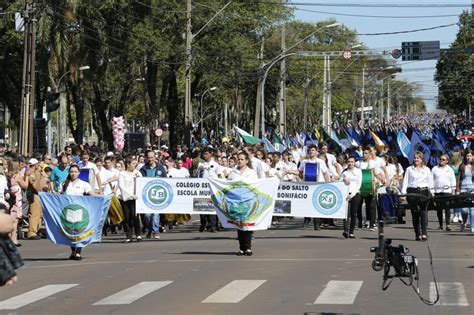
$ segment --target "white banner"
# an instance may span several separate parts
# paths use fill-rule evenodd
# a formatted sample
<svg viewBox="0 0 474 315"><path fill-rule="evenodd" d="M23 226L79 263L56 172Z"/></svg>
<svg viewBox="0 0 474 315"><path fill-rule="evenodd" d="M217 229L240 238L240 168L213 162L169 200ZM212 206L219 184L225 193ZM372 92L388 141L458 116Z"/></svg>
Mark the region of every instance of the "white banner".
<svg viewBox="0 0 474 315"><path fill-rule="evenodd" d="M209 179L212 194L211 197L219 219L224 228L236 228L247 231L264 230L270 226L279 182L277 179L267 178L268 179L247 180L225 181L213 179Z"/></svg>
<svg viewBox="0 0 474 315"><path fill-rule="evenodd" d="M208 179L194 178L183 179L173 178L149 178L143 177L136 179L136 188L138 199L136 204L137 213L176 213L199 214L216 214L211 197L210 183ZM347 187L343 182L323 183L299 182L281 182L278 188L277 194L273 197L276 201L273 216L280 216L334 218L346 218L347 212Z"/></svg>

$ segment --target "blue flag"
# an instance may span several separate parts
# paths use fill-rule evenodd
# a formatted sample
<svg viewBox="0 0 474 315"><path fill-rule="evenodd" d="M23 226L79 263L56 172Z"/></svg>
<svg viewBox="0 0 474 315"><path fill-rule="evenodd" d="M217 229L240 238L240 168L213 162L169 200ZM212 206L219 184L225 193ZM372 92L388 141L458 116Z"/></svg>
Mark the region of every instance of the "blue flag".
<svg viewBox="0 0 474 315"><path fill-rule="evenodd" d="M402 154L405 158L410 158L408 157L412 155L411 148L411 144L406 135L402 131L398 131L397 134L397 144Z"/></svg>
<svg viewBox="0 0 474 315"><path fill-rule="evenodd" d="M101 242L102 229L109 209L111 200L111 196L78 196L64 195L45 193L40 193L39 195L43 209L43 214L48 237L54 244L60 244L77 247L84 247L93 242Z"/></svg>

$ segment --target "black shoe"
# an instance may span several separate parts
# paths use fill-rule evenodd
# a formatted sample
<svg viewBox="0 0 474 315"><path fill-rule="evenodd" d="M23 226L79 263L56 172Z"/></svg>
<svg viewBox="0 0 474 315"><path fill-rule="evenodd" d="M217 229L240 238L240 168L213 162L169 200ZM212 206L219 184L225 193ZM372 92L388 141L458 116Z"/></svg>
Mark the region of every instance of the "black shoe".
<svg viewBox="0 0 474 315"><path fill-rule="evenodd" d="M126 238L128 239L125 239L124 243L131 243L132 241L132 239L130 238Z"/></svg>
<svg viewBox="0 0 474 315"><path fill-rule="evenodd" d="M69 258L69 260L75 260L75 253L72 253Z"/></svg>
<svg viewBox="0 0 474 315"><path fill-rule="evenodd" d="M74 260L79 261L83 260L82 259L81 255L77 253L76 252L74 259Z"/></svg>
<svg viewBox="0 0 474 315"><path fill-rule="evenodd" d="M245 255L248 256L252 256L253 254L253 252L249 249L248 248L245 252Z"/></svg>
<svg viewBox="0 0 474 315"><path fill-rule="evenodd" d="M417 241L421 241L421 236L416 236L415 240Z"/></svg>
<svg viewBox="0 0 474 315"><path fill-rule="evenodd" d="M205 226L200 226L199 231L199 232L203 233L201 232L204 232L205 228Z"/></svg>
<svg viewBox="0 0 474 315"><path fill-rule="evenodd" d="M28 240L39 240L42 238L38 235L33 236L29 237L28 236Z"/></svg>
<svg viewBox="0 0 474 315"><path fill-rule="evenodd" d="M351 233L350 235L349 233L349 238L354 239L355 237L355 235Z"/></svg>
<svg viewBox="0 0 474 315"><path fill-rule="evenodd" d="M244 251L240 250L237 252L237 256L243 256L244 255Z"/></svg>
<svg viewBox="0 0 474 315"><path fill-rule="evenodd" d="M17 247L21 247L22 245L22 244L18 242L19 243L15 243L13 244Z"/></svg>
<svg viewBox="0 0 474 315"><path fill-rule="evenodd" d="M343 232L343 236L346 240L349 236L349 233L345 231Z"/></svg>

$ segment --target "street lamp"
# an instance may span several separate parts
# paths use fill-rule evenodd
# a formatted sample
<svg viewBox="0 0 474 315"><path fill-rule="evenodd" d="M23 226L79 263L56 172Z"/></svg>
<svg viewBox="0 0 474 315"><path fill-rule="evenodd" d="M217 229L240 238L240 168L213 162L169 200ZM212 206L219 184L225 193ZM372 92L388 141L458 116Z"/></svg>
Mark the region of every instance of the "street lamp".
<svg viewBox="0 0 474 315"><path fill-rule="evenodd" d="M312 36L322 30L328 28L336 27L341 25L341 23L331 23L333 24L326 25L317 29L293 45L287 49L279 55L272 59L267 68L262 79L261 100L261 128L262 138L265 134L265 110L264 91L266 79L271 68L278 62L285 58L298 54L298 52L292 53L287 53L292 49Z"/></svg>
<svg viewBox="0 0 474 315"><path fill-rule="evenodd" d="M58 128L58 139L57 143L58 145L57 152L60 152L63 147L66 140L66 119L60 119L63 117L64 113L66 100L63 91L60 91L60 85L62 81L66 76L68 74L72 72L72 70L69 70L62 75L55 83L56 87L56 92L60 92L59 100L60 104L58 111L57 130ZM85 65L78 68L79 71L89 70L91 66ZM48 136L51 129L50 122L48 122ZM48 153L51 154L50 151L49 144L48 147Z"/></svg>
<svg viewBox="0 0 474 315"><path fill-rule="evenodd" d="M217 87L215 86L210 88L209 88L202 93L200 101L200 105L201 119L200 123L201 127L201 134L203 131L203 119L204 121L203 112L203 101L205 94L209 91L213 91L217 89Z"/></svg>

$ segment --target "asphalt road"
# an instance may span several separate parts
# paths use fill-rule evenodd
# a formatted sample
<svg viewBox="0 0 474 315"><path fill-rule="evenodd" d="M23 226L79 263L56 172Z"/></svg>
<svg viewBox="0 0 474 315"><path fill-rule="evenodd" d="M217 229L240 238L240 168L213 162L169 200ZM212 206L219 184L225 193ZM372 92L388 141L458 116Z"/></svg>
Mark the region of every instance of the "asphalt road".
<svg viewBox="0 0 474 315"><path fill-rule="evenodd" d="M343 239L341 228L330 228L316 232L311 227L302 228L302 219L285 220L280 227L255 233L252 257L239 257L235 255L238 248L235 231L208 232L200 233L194 217L191 222L161 235L161 240L145 240L139 243L123 244L124 234L105 237L102 244L94 244L84 249L82 262L68 261L69 247L52 245L48 240L31 241L25 240L20 250L26 265L19 270L19 282L13 286L0 288L0 314L474 314L474 233L460 232L455 224L452 232L429 230L429 244L433 254L435 275L441 292L440 303L430 306L423 304L412 289L395 279L387 291L382 291L382 273L371 270L372 253L368 249L377 245L377 233L366 230L356 231L356 239ZM393 225L385 228L385 236L393 238L393 245L405 244L418 259L421 276L420 293L427 298L435 293L430 266L427 242L416 242L409 223L405 225ZM429 226L437 227L433 216Z"/></svg>

